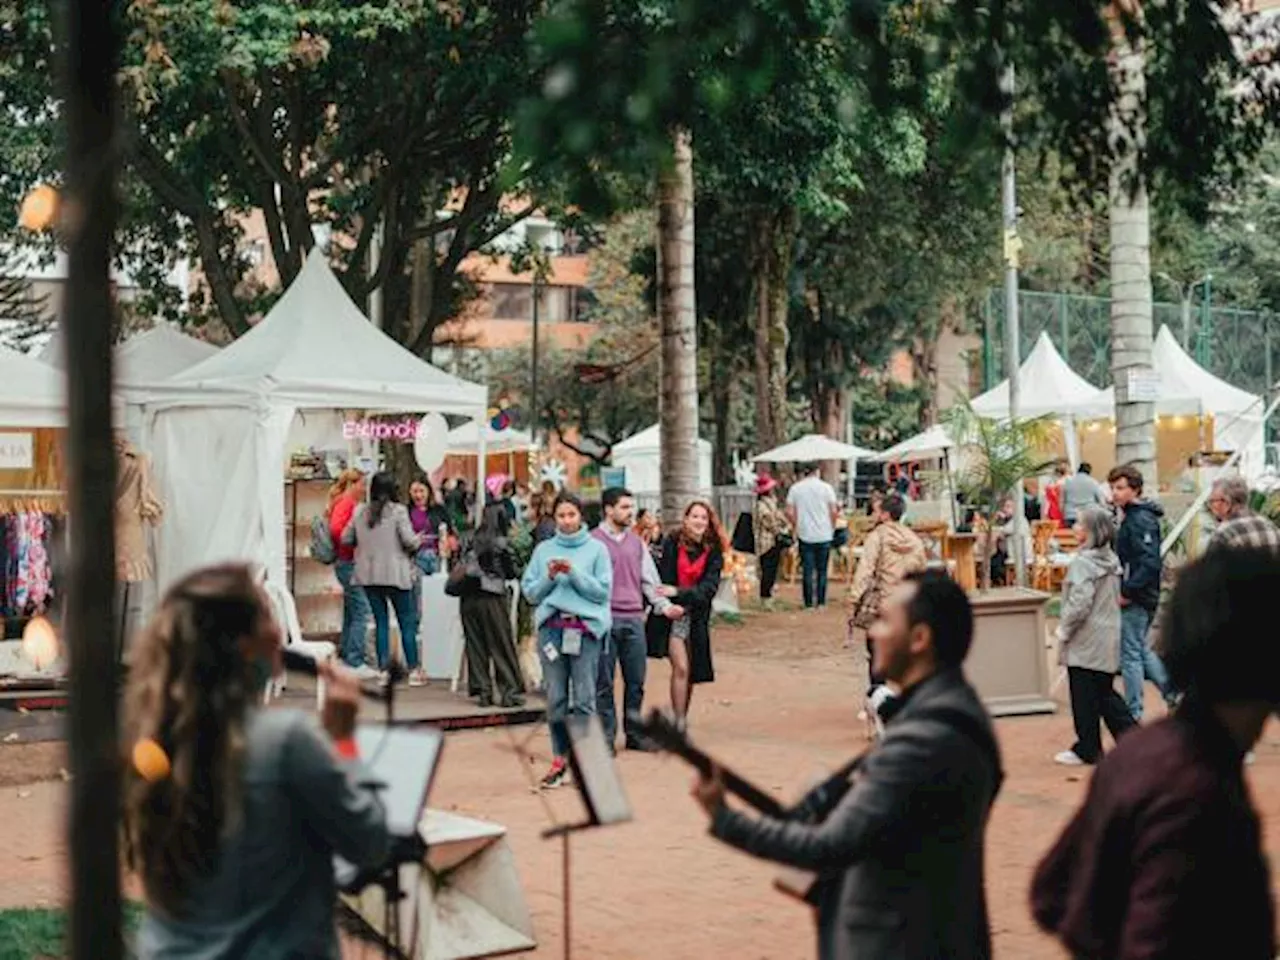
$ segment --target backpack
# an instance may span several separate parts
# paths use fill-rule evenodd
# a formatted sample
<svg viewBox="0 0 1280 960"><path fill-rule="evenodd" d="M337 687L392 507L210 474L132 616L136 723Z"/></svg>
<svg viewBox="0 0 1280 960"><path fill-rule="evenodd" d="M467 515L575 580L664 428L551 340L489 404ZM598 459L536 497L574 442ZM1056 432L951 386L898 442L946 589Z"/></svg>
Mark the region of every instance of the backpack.
<svg viewBox="0 0 1280 960"><path fill-rule="evenodd" d="M310 556L315 560L323 564L330 565L336 562L337 553L328 520L323 514L313 518L310 528Z"/></svg>

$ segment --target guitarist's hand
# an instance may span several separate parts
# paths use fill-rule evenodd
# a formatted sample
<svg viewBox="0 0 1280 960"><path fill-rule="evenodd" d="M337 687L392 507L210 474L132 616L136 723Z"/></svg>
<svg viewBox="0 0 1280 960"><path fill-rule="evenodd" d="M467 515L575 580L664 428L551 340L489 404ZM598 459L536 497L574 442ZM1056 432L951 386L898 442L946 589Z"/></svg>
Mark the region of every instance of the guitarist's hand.
<svg viewBox="0 0 1280 960"><path fill-rule="evenodd" d="M694 783L691 794L708 815L713 817L725 805L725 788L720 770L717 766L713 765L709 776L701 775Z"/></svg>

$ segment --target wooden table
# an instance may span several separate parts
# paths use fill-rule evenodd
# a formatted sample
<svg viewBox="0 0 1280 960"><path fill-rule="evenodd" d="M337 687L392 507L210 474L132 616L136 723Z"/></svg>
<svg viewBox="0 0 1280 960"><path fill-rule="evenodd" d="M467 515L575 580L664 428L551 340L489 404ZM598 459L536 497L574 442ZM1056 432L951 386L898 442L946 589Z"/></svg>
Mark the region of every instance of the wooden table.
<svg viewBox="0 0 1280 960"><path fill-rule="evenodd" d="M976 562L976 549L977 533L951 533L946 536L944 547L945 559L955 561L955 580L965 591L974 591L977 587Z"/></svg>

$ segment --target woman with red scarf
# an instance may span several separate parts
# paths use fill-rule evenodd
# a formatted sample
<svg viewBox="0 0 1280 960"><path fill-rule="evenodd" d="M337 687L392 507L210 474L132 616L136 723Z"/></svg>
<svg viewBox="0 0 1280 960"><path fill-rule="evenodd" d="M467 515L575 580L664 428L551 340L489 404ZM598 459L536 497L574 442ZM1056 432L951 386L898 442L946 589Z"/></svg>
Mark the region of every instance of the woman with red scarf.
<svg viewBox="0 0 1280 960"><path fill-rule="evenodd" d="M674 621L661 617L650 617L646 628L649 657L669 659L671 664L670 694L672 708L680 725L686 724L693 685L714 681L710 636L712 602L719 588L727 540L713 507L704 500L695 500L686 508L680 530L664 538L657 564L664 594L685 611L685 616Z"/></svg>

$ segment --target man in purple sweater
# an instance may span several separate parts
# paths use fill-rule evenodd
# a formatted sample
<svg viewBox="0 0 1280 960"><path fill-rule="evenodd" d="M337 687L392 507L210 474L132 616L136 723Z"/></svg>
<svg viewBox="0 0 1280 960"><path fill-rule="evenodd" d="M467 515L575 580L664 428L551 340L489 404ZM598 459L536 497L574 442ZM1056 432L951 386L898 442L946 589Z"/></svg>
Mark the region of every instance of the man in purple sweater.
<svg viewBox="0 0 1280 960"><path fill-rule="evenodd" d="M620 664L624 683L624 721L627 750L647 750L646 744L631 728L631 715L642 709L647 657L644 623L646 604L652 606L655 615L678 621L685 612L661 594L659 573L644 542L631 529L634 512L634 501L629 491L615 487L603 491L604 521L592 533L608 549L613 569L611 600L612 627L599 659L597 682L597 709L610 749L614 751L617 729L617 715L614 689L616 665Z"/></svg>

